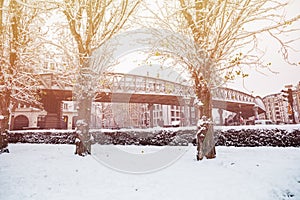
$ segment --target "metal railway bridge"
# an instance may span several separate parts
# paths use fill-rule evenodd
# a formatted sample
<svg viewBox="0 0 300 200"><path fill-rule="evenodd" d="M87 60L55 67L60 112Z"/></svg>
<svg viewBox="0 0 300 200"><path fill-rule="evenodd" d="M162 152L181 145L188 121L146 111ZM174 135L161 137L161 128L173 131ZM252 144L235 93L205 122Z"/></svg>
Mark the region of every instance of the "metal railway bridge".
<svg viewBox="0 0 300 200"><path fill-rule="evenodd" d="M146 76L118 73L109 73L104 75L96 95L95 101L101 102L124 103L146 103L150 105L157 104L168 105L195 106L196 103L194 89L190 86L174 82ZM256 116L261 113L265 112L265 108L261 98L259 97L255 97L249 94L228 88L220 87L212 91L213 108L219 108L219 112L221 116L223 110L237 113L242 112L244 118L248 118L252 116ZM42 102L46 111L49 113L61 113L61 101L66 100L72 100L74 86L70 84L64 84L52 74L40 74L39 76L40 84L40 89L42 92Z"/></svg>

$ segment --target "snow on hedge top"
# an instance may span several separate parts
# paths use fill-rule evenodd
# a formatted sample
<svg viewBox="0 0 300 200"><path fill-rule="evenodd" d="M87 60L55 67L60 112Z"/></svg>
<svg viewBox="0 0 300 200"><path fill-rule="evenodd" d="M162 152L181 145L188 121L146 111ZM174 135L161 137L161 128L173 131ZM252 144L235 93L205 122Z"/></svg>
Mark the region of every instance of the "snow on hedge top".
<svg viewBox="0 0 300 200"><path fill-rule="evenodd" d="M285 125L254 125L234 126L214 126L215 130L219 130L226 131L232 129L236 130L249 129L269 129L267 130L276 129L285 130L289 132L291 132L294 130L300 130L300 124L287 124ZM197 130L197 126L192 126L188 127L175 127L165 128L161 127L147 128L127 128L129 129L123 128L115 130L111 129L92 129L89 131L93 132L96 132L100 130L103 132L115 132L128 130L138 132L156 132L162 130L176 131L181 130ZM64 130L54 129L42 130L36 129L34 130L22 130L8 131L14 133L18 133L39 132L39 133L46 132L44 133L49 132L53 133L56 132L62 133L66 133L76 131L74 130Z"/></svg>
<svg viewBox="0 0 300 200"><path fill-rule="evenodd" d="M300 130L300 124L287 124L285 125L252 125L234 126L215 126L216 131L217 130L221 130L226 131L232 129L236 130L249 129L254 129L258 130L263 129L269 129L267 130L276 129L285 130L289 132L291 132L295 130Z"/></svg>

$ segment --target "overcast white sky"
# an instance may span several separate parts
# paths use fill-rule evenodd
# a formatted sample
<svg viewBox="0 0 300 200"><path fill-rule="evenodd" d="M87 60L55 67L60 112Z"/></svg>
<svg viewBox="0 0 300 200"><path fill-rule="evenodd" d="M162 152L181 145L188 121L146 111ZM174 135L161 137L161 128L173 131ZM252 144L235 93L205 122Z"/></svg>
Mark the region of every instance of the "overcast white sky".
<svg viewBox="0 0 300 200"><path fill-rule="evenodd" d="M227 86L228 87L242 91L250 94L257 95L263 97L270 94L279 93L283 89L285 85L292 85L296 86L300 80L300 65L296 66L293 66L284 61L280 52L280 46L278 42L273 38L269 35L265 34L259 38L260 48L265 50L266 52L265 56L263 57L264 63L272 62L271 69L274 73L266 69L261 69L257 72L254 68L246 70L246 72L249 73L249 77L248 77L243 80L241 78L237 78L233 83L228 83ZM296 15L300 14L299 10L300 6L300 0L290 0L289 6L286 11L287 18L295 17ZM122 59L120 68L118 68L119 72L126 72L121 70L123 69L125 63L129 66L136 66L132 68L139 67L136 65L141 65L138 60L140 60L139 56L135 55L133 60L132 56L128 61L128 58ZM300 62L300 39L293 44L292 46L299 50L299 51L290 52L290 57L292 62L298 63ZM292 24L294 28L300 28L300 21ZM300 37L300 30L298 33L294 33L291 38ZM126 68L127 72L134 69L131 69ZM147 69L142 71L146 73L143 75L146 75ZM288 36L287 39L290 39Z"/></svg>
<svg viewBox="0 0 300 200"><path fill-rule="evenodd" d="M275 40L267 36L260 38L261 45L262 43L265 48L266 52L264 59L266 63L271 62L272 64L271 69L277 73L273 73L268 70L261 70L262 73L252 70L249 77L244 80L244 87L242 79L238 79L233 83L228 84L229 87L236 88L244 91L248 93L253 91L253 95L258 95L262 97L271 94L280 92L285 87L283 86L292 84L292 85L296 86L300 80L300 65L296 66L293 66L284 61L282 57L278 51L280 50L280 46L276 42ZM287 10L287 16L295 16L300 13L300 1L298 0L291 1ZM292 52L290 55L291 61L298 63L300 62L300 51L296 52ZM293 47L297 48L297 50L300 50L300 39L294 43ZM300 28L300 22L298 22L293 24L294 28ZM297 34L292 36L300 37L300 32Z"/></svg>

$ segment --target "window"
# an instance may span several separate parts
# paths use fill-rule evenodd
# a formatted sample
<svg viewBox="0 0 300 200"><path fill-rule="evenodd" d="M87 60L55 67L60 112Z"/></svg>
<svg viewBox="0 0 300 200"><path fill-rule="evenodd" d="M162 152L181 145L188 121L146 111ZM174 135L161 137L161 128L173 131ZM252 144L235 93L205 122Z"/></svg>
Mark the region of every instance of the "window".
<svg viewBox="0 0 300 200"><path fill-rule="evenodd" d="M68 110L68 104L67 103L63 103L63 108L64 110Z"/></svg>
<svg viewBox="0 0 300 200"><path fill-rule="evenodd" d="M174 117L175 116L175 112L173 111L171 111L171 116Z"/></svg>

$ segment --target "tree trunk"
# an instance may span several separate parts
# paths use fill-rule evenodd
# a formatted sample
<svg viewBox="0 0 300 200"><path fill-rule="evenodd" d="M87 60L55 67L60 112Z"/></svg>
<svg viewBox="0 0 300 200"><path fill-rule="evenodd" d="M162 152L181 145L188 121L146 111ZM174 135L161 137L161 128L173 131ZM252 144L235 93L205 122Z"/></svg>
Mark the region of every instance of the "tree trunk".
<svg viewBox="0 0 300 200"><path fill-rule="evenodd" d="M75 143L76 145L76 149L75 154L77 154L81 156L84 156L88 154L91 154L91 135L89 131L90 127L91 106L92 102L92 98L91 98L87 96L86 97L82 96L82 99L78 101L79 110L78 115L78 119L76 123L76 139Z"/></svg>
<svg viewBox="0 0 300 200"><path fill-rule="evenodd" d="M205 157L209 159L215 158L216 156L215 146L214 135L213 123L209 123L203 144L203 149ZM205 94L206 98L206 101L202 103L204 104L203 115L208 117L208 119L212 120L212 102L211 93L209 89L207 87L207 94Z"/></svg>
<svg viewBox="0 0 300 200"><path fill-rule="evenodd" d="M1 96L2 100L0 105L1 107L0 113L4 118L1 120L0 121L1 122L0 127L0 153L3 152L8 152L8 148L7 150L8 145L7 134L7 130L9 130L9 123L10 115L8 107L9 107L10 99L10 92L8 91L7 90L3 96Z"/></svg>
<svg viewBox="0 0 300 200"><path fill-rule="evenodd" d="M92 103L94 95L93 89L91 88L93 84L92 83L92 77L88 68L82 68L79 76L78 83L76 90L78 109L79 107L78 114L78 119L76 123L76 133L77 137L75 142L76 146L76 149L75 154L77 154L81 156L84 156L88 154L91 154L91 146L92 140L90 132L91 113Z"/></svg>
<svg viewBox="0 0 300 200"><path fill-rule="evenodd" d="M207 85L203 80L200 80L200 81L196 90L198 98L200 99L203 104L203 105L200 112L201 114L198 124L197 139L197 160L202 160L204 156L208 159L211 159L216 157L214 134L212 119L212 101L211 94L210 90Z"/></svg>
<svg viewBox="0 0 300 200"><path fill-rule="evenodd" d="M0 105L1 107L0 114L4 116L4 118L5 119L1 120L1 132L5 132L4 131L9 129L9 119L10 115L9 111L10 97L10 91L6 90L3 95L3 97L1 94L1 100Z"/></svg>

